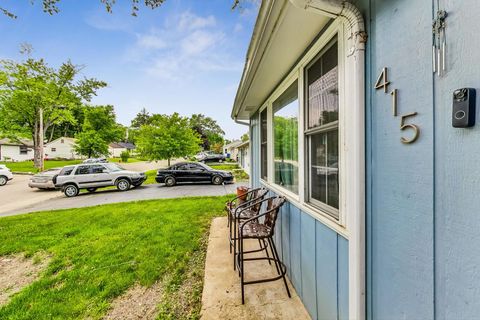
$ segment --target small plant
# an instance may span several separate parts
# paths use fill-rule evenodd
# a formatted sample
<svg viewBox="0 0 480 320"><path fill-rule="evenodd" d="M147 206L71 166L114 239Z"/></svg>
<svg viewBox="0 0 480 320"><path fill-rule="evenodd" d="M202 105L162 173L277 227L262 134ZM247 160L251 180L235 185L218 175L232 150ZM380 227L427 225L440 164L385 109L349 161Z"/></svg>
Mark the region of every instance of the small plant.
<svg viewBox="0 0 480 320"><path fill-rule="evenodd" d="M130 155L129 151L122 151L120 155L121 160L123 163L127 163L130 156Z"/></svg>

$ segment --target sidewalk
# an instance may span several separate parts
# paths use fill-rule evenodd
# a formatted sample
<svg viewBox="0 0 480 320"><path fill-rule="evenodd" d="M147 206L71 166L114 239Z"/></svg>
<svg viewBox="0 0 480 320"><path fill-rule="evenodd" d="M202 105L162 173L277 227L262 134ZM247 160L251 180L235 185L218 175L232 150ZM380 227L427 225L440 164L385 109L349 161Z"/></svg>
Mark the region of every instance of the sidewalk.
<svg viewBox="0 0 480 320"><path fill-rule="evenodd" d="M202 301L202 320L226 319L246 319L250 320L265 319L292 319L301 320L310 318L292 285L288 282L292 298L288 297L282 280L245 286L245 304L241 305L241 288L238 273L233 270L233 256L229 254L227 218L223 217L214 219L211 227L205 267L205 280ZM250 262L245 267L247 280L256 277L270 277L276 275L275 268L264 261ZM251 243L256 249L258 245L256 241Z"/></svg>

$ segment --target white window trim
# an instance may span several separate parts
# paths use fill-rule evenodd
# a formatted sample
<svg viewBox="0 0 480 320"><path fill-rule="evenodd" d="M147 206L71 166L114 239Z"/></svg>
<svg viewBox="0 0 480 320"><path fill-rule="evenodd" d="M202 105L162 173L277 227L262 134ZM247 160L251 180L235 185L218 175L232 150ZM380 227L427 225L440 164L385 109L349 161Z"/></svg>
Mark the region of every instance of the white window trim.
<svg viewBox="0 0 480 320"><path fill-rule="evenodd" d="M261 184L279 194L284 196L297 207L336 232L348 239L347 210L345 192L347 162L345 156L345 148L346 144L344 131L346 127L344 123L346 118L345 105L346 100L345 63L346 58L344 28L343 23L337 19L329 27L273 92L259 110L259 118L261 112L267 108L267 181L260 177ZM306 152L304 126L305 110L304 71L307 66L330 42L336 35L338 43L339 97L339 150L340 166L339 214L338 220L325 211L306 202L307 198L306 189ZM273 102L281 96L290 86L294 81L298 81L298 94L299 120L298 131L299 187L298 195L274 183L274 174L273 155L274 151L273 140Z"/></svg>
<svg viewBox="0 0 480 320"><path fill-rule="evenodd" d="M268 135L268 139L267 143L269 146L269 156L270 156L268 164L269 170L269 177L268 181L271 186L282 193L289 196L289 198L293 199L298 202L300 201L300 195L293 192L287 189L280 185L275 183L274 179L275 175L274 154L274 144L273 119L274 117L273 104L293 83L297 81L299 88L301 85L298 81L299 77L299 73L297 69L296 71L292 72L289 76L282 81L281 85L277 87L277 88L268 100L268 105L270 112L268 116L268 123L270 124L271 130L270 134ZM299 167L303 166L301 161L300 163L300 142L299 140L298 151L298 159ZM302 109L300 104L300 100L298 99L298 104L297 108ZM299 192L300 194L301 185L299 180ZM301 119L299 116L298 120L300 123ZM297 113L300 115L300 112Z"/></svg>

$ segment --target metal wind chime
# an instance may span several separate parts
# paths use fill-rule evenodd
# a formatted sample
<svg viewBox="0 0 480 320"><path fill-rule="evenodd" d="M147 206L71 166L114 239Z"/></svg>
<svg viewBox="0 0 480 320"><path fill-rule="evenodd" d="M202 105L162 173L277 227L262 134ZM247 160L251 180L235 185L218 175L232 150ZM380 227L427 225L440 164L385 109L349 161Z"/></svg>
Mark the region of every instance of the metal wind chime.
<svg viewBox="0 0 480 320"><path fill-rule="evenodd" d="M447 17L447 12L443 10L439 10L437 13L437 16L432 25L433 43L433 72L439 76L443 76L446 71L446 37L445 28L446 26L445 21Z"/></svg>

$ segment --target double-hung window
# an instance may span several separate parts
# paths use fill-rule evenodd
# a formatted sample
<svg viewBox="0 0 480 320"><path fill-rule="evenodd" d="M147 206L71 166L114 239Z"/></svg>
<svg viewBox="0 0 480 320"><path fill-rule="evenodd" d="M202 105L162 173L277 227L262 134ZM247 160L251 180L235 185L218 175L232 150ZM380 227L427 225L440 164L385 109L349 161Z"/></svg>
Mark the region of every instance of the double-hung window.
<svg viewBox="0 0 480 320"><path fill-rule="evenodd" d="M298 177L298 116L299 107L298 102L298 83L296 80L277 100L273 102L273 143L274 153L273 157L274 165L274 183L298 195L298 188L299 184Z"/></svg>
<svg viewBox="0 0 480 320"><path fill-rule="evenodd" d="M308 203L316 207L337 219L339 218L339 132L338 48L337 40L333 39L305 69L305 139L307 155L306 159L307 199Z"/></svg>
<svg viewBox="0 0 480 320"><path fill-rule="evenodd" d="M265 108L260 114L260 138L261 148L260 152L261 164L261 178L266 181L268 176L268 159L267 155L268 151L267 144L267 137L268 127L267 118L268 120L267 112L267 108Z"/></svg>

